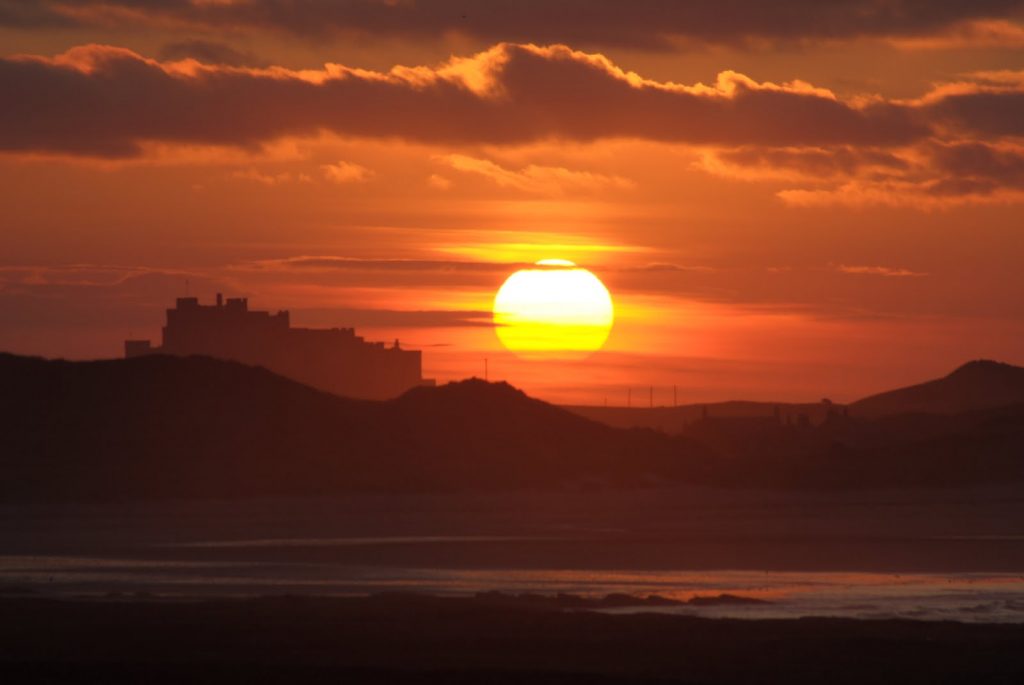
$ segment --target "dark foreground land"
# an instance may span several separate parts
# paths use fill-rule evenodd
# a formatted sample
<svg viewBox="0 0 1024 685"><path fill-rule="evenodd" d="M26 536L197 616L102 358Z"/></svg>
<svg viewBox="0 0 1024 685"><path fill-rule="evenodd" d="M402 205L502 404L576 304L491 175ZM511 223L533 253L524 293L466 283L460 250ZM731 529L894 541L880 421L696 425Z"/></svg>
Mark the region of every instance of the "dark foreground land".
<svg viewBox="0 0 1024 685"><path fill-rule="evenodd" d="M943 488L1024 482L1024 369L991 362L971 362L943 379L852 404L853 414L828 404L818 423L791 422L793 406L773 418L709 416L674 434L643 428L615 428L532 398L509 385L473 379L433 388L419 387L384 403L349 399L323 393L262 369L210 358L153 357L89 362L51 361L0 354L0 469L0 503L110 502L334 496L361 493L468 493L689 486L837 492L887 488Z"/></svg>
<svg viewBox="0 0 1024 685"><path fill-rule="evenodd" d="M508 597L440 598L405 595L385 595L366 598L276 598L195 602L0 600L0 682L9 683L589 683L778 683L1020 683L1024 677L1024 626L924 622L815 619L772 621L715 620L655 614L612 614L578 611Z"/></svg>
<svg viewBox="0 0 1024 685"><path fill-rule="evenodd" d="M804 579L829 610L989 620L1000 614L1016 621L1023 606L1014 593L1024 568L1024 370L976 362L935 383L889 393L865 416L832 410L816 426L710 417L682 435L613 428L530 398L510 386L473 381L417 390L390 402L365 402L330 396L254 368L208 359L155 358L89 363L50 362L0 355L0 467L0 683L654 683L1024 683L1024 625L827 618L736 620L690 616L729 572L765 573L744 590L785 590L768 604L780 611L801 611L798 592L768 571L838 575ZM668 592L695 604L667 614L652 602L628 613L579 603L471 593L481 589L550 588L568 583L567 592ZM342 599L336 595L431 587L463 597L396 594ZM866 604L850 600L880 573L891 574ZM710 578L696 581L685 572L704 570ZM905 573L938 575L895 582Z"/></svg>

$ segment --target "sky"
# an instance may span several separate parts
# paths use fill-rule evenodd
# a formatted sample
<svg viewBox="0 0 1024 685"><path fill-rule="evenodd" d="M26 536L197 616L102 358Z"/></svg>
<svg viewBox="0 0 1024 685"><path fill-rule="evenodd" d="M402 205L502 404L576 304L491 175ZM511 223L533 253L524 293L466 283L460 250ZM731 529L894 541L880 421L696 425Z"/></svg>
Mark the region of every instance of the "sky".
<svg viewBox="0 0 1024 685"><path fill-rule="evenodd" d="M726 400L841 401L946 374L970 359L1024 360L1024 1L840 0L834 2L533 0L61 0L0 4L0 351L79 359L120 356L125 337L158 339L164 311L178 297L248 296L252 309L290 309L294 326L354 326L362 336L424 350L424 374L442 382L485 373L553 402L623 405L628 395L661 404ZM491 320L496 289L518 268L541 259L570 259L600 277L615 301L615 324L603 349L578 361L522 359L502 348Z"/></svg>

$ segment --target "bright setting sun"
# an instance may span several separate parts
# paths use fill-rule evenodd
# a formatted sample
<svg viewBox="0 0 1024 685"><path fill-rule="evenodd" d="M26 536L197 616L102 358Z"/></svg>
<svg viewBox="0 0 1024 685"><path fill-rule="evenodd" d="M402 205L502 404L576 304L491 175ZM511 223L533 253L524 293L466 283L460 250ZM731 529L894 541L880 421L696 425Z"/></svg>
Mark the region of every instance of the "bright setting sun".
<svg viewBox="0 0 1024 685"><path fill-rule="evenodd" d="M546 259L538 261L534 267L518 270L506 280L495 296L493 312L496 333L504 346L521 357L533 359L552 359L581 358L601 348L607 339L614 321L614 309L609 291L593 273L567 260Z"/></svg>

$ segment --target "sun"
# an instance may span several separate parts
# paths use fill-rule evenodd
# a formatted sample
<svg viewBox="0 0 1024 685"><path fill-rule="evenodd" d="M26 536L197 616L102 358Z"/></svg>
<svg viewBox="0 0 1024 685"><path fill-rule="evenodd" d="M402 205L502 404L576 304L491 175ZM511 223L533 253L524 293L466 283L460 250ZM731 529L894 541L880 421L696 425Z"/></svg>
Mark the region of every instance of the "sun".
<svg viewBox="0 0 1024 685"><path fill-rule="evenodd" d="M580 359L598 350L606 343L614 321L614 308L609 291L593 273L566 260L546 259L537 262L533 267L522 269L509 276L496 294L493 307L493 316L496 334L504 346L521 357L531 359Z"/></svg>

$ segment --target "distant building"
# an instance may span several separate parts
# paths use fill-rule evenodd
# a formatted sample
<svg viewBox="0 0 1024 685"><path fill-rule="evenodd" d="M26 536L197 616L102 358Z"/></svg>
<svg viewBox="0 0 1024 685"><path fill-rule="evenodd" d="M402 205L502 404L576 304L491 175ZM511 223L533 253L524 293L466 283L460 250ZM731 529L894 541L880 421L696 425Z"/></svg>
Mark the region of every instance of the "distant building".
<svg viewBox="0 0 1024 685"><path fill-rule="evenodd" d="M201 305L196 297L177 298L175 309L168 309L160 347L153 347L149 340L125 340L125 356L129 358L152 354L187 355L204 355L264 367L281 375L322 390L349 397L384 400L396 396L415 386L433 384L422 378L421 351L401 349L397 339L390 348L379 342L367 342L351 328L314 329L290 327L289 312L250 311L246 298L230 298L226 300L218 293L215 305Z"/></svg>

